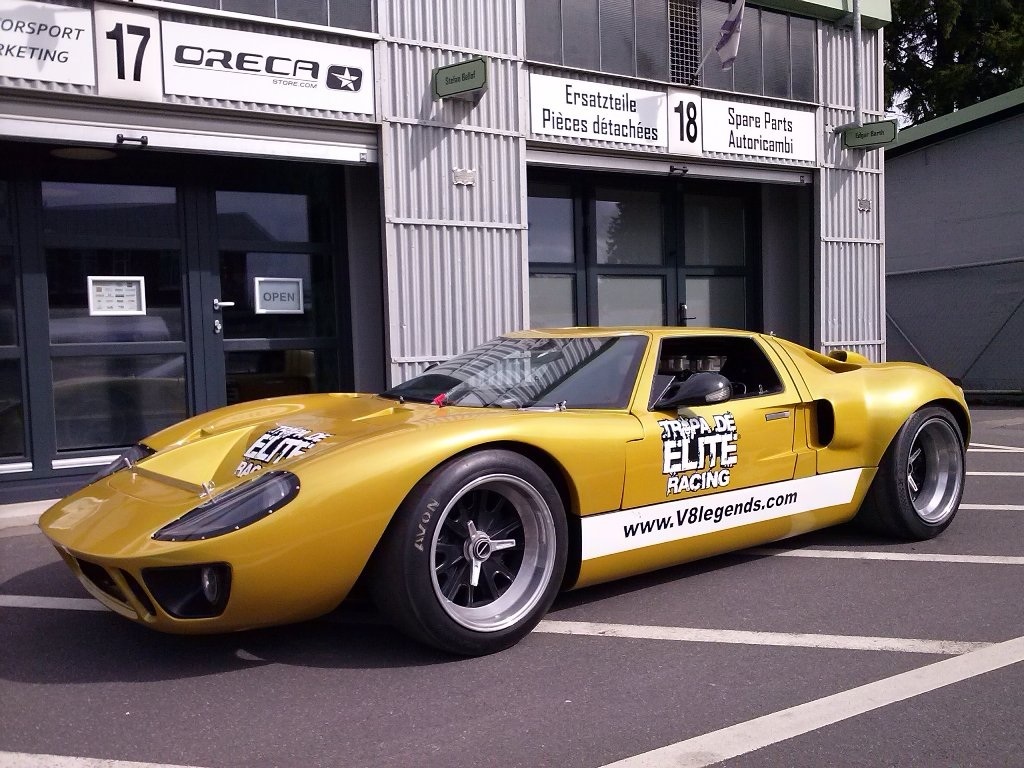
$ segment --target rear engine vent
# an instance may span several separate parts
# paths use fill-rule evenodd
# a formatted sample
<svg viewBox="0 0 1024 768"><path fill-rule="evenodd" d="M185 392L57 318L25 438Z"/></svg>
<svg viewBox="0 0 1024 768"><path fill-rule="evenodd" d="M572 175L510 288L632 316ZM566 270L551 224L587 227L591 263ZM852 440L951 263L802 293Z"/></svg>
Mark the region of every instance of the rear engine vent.
<svg viewBox="0 0 1024 768"><path fill-rule="evenodd" d="M817 400L815 403L815 439L817 447L825 447L829 445L834 438L835 430L835 413L831 402L824 400Z"/></svg>

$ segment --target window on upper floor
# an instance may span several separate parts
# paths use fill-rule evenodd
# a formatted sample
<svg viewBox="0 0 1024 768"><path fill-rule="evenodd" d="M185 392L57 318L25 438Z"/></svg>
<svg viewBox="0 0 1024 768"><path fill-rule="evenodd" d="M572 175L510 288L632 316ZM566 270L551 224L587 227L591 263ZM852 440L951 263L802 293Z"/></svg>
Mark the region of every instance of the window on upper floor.
<svg viewBox="0 0 1024 768"><path fill-rule="evenodd" d="M739 55L732 70L723 70L713 49L730 8L729 0L539 0L526 0L527 55L530 60L575 68L770 97L814 101L816 97L815 55L817 24L815 20L747 5L744 13Z"/></svg>
<svg viewBox="0 0 1024 768"><path fill-rule="evenodd" d="M304 23L370 32L375 31L375 0L180 0L183 4L216 10L274 18L279 20Z"/></svg>

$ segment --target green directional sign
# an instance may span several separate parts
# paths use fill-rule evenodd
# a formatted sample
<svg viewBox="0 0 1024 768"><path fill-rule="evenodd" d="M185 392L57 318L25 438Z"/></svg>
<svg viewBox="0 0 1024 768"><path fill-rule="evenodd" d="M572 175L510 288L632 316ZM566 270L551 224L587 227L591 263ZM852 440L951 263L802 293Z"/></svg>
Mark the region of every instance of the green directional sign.
<svg viewBox="0 0 1024 768"><path fill-rule="evenodd" d="M895 142L898 132L897 120L885 120L866 124L859 126L851 126L843 129L843 143L846 148L872 148Z"/></svg>
<svg viewBox="0 0 1024 768"><path fill-rule="evenodd" d="M486 89L488 77L486 59L478 57L455 64L434 69L432 75L432 92L435 100L447 98L475 99Z"/></svg>

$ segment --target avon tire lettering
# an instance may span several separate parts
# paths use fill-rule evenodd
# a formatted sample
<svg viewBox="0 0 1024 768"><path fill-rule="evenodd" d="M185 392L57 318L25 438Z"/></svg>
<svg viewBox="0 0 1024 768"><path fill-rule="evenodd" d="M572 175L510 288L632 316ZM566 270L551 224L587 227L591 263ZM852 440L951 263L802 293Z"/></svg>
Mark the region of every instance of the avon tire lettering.
<svg viewBox="0 0 1024 768"><path fill-rule="evenodd" d="M417 526L417 531L414 540L414 547L420 551L424 551L423 544L427 530L426 526L430 523L433 514L439 505L437 500L432 500L427 506L427 510L423 513Z"/></svg>

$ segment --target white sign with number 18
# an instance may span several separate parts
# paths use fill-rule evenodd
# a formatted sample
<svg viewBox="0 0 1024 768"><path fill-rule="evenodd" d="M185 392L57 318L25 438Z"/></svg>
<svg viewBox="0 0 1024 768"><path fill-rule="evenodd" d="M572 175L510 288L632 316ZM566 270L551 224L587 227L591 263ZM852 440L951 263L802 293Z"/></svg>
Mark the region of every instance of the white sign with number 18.
<svg viewBox="0 0 1024 768"><path fill-rule="evenodd" d="M668 91L669 128L668 132L669 142L668 148L670 154L695 156L703 156L702 96L700 92L673 88Z"/></svg>

